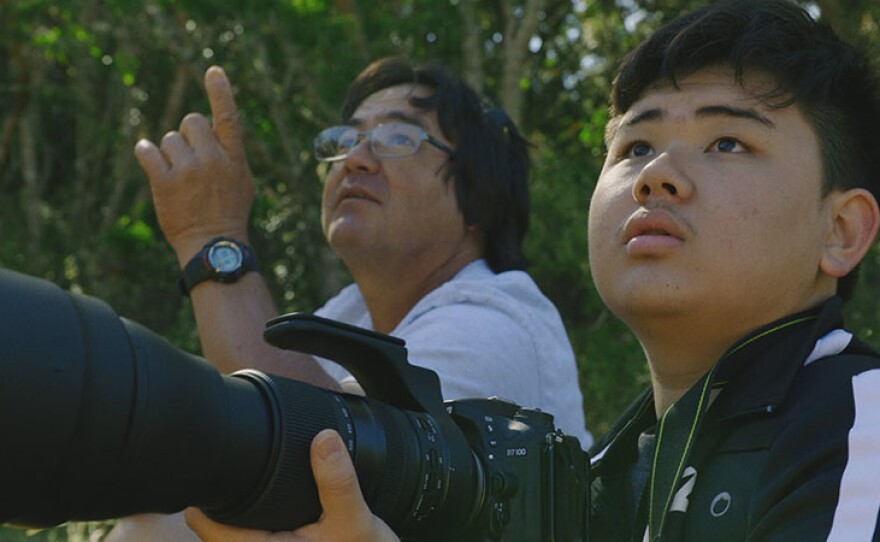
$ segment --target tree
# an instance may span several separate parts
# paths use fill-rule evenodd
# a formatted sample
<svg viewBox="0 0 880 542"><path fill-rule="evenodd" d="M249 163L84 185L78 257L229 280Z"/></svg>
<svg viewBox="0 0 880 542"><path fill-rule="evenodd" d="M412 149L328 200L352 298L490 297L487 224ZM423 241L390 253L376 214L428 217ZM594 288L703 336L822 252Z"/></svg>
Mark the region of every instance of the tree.
<svg viewBox="0 0 880 542"><path fill-rule="evenodd" d="M311 310L346 282L345 273L324 245L318 222L321 170L310 157L311 139L320 128L339 122L338 110L349 82L369 61L388 54L441 62L459 71L492 102L503 106L533 142L532 221L525 249L536 281L560 309L577 354L589 429L600 435L649 379L635 338L603 306L589 278L586 250L586 208L604 156L603 137L609 85L617 59L655 27L704 0L610 0L557 2L518 0L425 2L365 0L0 0L0 265L50 279L67 288L104 298L123 315L141 322L188 350L199 351L189 304L177 291L178 264L158 231L145 178L133 160L132 147L140 136L157 140L189 111L209 111L200 82L208 64L223 64L235 86L245 128L247 149L258 185L251 236L281 310ZM817 0L812 6L844 34L880 52L877 3L870 0ZM880 347L880 308L865 294L847 309L850 326ZM76 524L29 537L0 530L2 540L85 540L104 524ZM863 266L860 289L869 293L880 287L880 255L875 248Z"/></svg>

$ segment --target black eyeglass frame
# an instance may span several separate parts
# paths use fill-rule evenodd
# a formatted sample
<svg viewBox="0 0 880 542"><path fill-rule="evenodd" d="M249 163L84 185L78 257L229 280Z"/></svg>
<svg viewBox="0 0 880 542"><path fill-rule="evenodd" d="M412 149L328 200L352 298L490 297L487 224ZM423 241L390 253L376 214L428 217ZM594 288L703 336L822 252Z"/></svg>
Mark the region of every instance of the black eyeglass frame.
<svg viewBox="0 0 880 542"><path fill-rule="evenodd" d="M441 141L427 133L425 129L415 124L396 122L390 123L381 123L366 131L360 131L353 127L345 125L340 125L329 127L321 131L313 141L313 145L315 157L319 162L331 163L343 160L348 157L348 152L338 155L325 158L318 156L318 142L322 134L332 130L341 129L351 129L355 131L358 137L355 144L350 147L349 151L357 145L361 143L365 137L369 139L370 148L372 153L378 157L395 159L398 158L403 158L415 155L421 147L421 142L426 142L454 157L455 151ZM420 133L417 144L412 153L402 155L381 153L376 150L373 136L373 132L378 128L396 124L410 126L418 129Z"/></svg>

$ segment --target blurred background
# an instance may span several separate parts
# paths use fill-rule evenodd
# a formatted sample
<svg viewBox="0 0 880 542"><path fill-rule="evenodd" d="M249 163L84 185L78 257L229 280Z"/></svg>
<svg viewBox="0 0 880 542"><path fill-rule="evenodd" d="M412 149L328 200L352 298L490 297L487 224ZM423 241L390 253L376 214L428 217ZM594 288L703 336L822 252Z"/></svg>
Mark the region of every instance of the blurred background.
<svg viewBox="0 0 880 542"><path fill-rule="evenodd" d="M46 278L74 291L103 298L121 314L146 325L189 351L199 352L190 303L177 292L178 265L155 220L147 180L131 153L139 137L157 141L189 111L210 112L202 87L204 70L213 63L224 66L234 86L245 129L246 146L258 189L250 236L281 311L313 311L349 280L326 246L320 232L318 166L311 155L311 140L320 129L339 122L339 108L349 81L372 60L387 55L403 55L419 62L437 60L454 69L492 101L508 111L534 145L531 183L533 210L527 245L531 274L559 308L576 351L589 428L599 437L649 380L640 349L633 336L603 306L591 283L586 253L586 210L603 157L603 127L607 117L607 94L617 59L659 24L703 2L681 0L107 0L0 0L0 266ZM880 4L875 0L824 0L802 4L852 41L870 48L880 59ZM876 246L864 264L857 299L847 308L849 327L880 348L880 256ZM110 523L78 523L41 531L0 528L0 541L98 541Z"/></svg>

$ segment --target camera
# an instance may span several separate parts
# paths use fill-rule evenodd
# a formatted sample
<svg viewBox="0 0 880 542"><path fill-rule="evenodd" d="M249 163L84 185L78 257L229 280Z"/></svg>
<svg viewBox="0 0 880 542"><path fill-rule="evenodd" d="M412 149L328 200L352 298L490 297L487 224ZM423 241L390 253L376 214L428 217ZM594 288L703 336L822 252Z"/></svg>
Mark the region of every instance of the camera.
<svg viewBox="0 0 880 542"><path fill-rule="evenodd" d="M313 436L326 427L339 431L353 460L366 502L403 540L525 541L586 541L589 500L589 459L575 438L554 429L552 415L494 398L443 402L436 373L408 363L405 343L396 338L305 314L288 314L268 322L263 338L273 345L331 359L351 371L366 392L366 397L334 392L249 369L224 376L203 359L182 351L140 325L117 315L107 304L95 298L65 292L53 283L0 269L0 481L0 523L47 527L72 520L108 519L144 512L172 513L194 505L219 522L267 530L289 530L318 519L321 510L309 462L309 447Z"/></svg>

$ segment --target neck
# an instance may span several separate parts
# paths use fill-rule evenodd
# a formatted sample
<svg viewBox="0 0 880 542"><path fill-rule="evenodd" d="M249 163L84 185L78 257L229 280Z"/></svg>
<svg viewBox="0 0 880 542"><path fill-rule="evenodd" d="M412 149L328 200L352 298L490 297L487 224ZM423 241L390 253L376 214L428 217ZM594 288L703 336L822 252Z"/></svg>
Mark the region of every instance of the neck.
<svg viewBox="0 0 880 542"><path fill-rule="evenodd" d="M415 265L395 265L386 263L378 268L352 270L352 274L364 299L367 308L370 314L374 330L381 333L389 333L395 329L403 319L421 299L438 287L448 281L467 265L480 257L478 253L464 253L457 254L438 265L427 267Z"/></svg>
<svg viewBox="0 0 880 542"><path fill-rule="evenodd" d="M701 348L693 343L683 344L681 348L662 349L644 342L643 343L650 370L654 394L655 412L659 418L664 413L698 381L708 372L724 352L727 346L714 348L708 346Z"/></svg>
<svg viewBox="0 0 880 542"><path fill-rule="evenodd" d="M627 322L638 338L646 355L651 373L657 416L661 415L705 374L735 342L745 337L761 327L779 319L816 306L830 295L825 292L817 292L799 302L779 303L769 308L747 306L743 309L733 310L728 306L721 312L713 308L702 312L694 310L669 312L660 315L654 314L638 319L628 318Z"/></svg>
<svg viewBox="0 0 880 542"><path fill-rule="evenodd" d="M661 318L655 318L637 323L629 322L641 344L649 365L655 400L655 409L658 418L709 371L731 345L761 325L753 321L717 318L696 320L688 314L677 316L668 314Z"/></svg>

